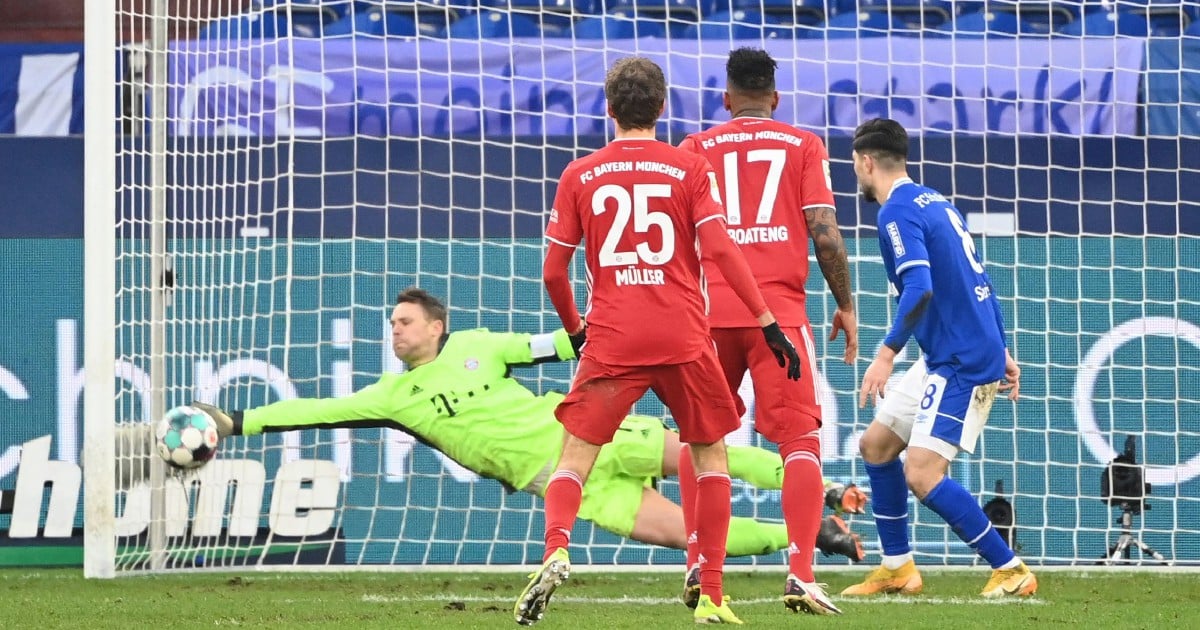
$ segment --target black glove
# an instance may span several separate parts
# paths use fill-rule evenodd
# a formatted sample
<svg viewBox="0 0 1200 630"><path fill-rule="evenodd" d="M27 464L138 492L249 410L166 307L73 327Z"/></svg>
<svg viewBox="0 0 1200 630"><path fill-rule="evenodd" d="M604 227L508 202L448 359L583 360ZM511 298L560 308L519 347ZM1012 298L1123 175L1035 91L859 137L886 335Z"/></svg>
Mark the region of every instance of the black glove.
<svg viewBox="0 0 1200 630"><path fill-rule="evenodd" d="M235 434L240 434L240 421L236 422L227 412L215 406L195 401L190 405L209 415L217 425L218 433L220 437L227 437Z"/></svg>
<svg viewBox="0 0 1200 630"><path fill-rule="evenodd" d="M577 359L582 357L581 350L586 340L587 329L586 322L583 327L577 334L568 334L571 346Z"/></svg>
<svg viewBox="0 0 1200 630"><path fill-rule="evenodd" d="M801 376L801 360L792 342L783 332L777 322L763 327L763 333L768 346L776 358L780 367L786 367L788 379L799 380Z"/></svg>

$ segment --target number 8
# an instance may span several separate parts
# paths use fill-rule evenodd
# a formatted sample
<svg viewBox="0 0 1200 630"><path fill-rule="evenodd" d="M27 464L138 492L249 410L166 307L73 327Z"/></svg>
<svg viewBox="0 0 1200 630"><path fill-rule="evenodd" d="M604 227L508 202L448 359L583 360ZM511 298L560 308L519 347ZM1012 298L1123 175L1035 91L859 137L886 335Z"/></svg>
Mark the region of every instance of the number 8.
<svg viewBox="0 0 1200 630"><path fill-rule="evenodd" d="M934 402L934 397L937 391L937 384L929 384L921 401L921 410L927 410L931 408Z"/></svg>

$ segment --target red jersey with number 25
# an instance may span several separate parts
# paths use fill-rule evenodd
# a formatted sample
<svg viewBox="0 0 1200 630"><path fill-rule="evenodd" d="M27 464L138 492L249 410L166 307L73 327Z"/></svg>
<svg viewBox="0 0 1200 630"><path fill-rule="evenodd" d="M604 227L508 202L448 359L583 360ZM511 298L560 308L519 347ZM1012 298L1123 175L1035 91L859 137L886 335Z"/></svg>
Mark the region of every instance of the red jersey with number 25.
<svg viewBox="0 0 1200 630"><path fill-rule="evenodd" d="M704 132L688 136L679 147L705 156L715 170L727 214L727 230L749 263L768 306L783 327L794 327L806 325L805 289L809 268L809 236L805 210L818 206L833 206L827 150L816 134L770 119L741 116ZM711 300L710 323L713 328L758 327L756 320L737 297L711 261L705 261Z"/></svg>
<svg viewBox="0 0 1200 630"><path fill-rule="evenodd" d="M546 232L547 239L572 248L586 240L586 264L589 295L585 317L588 327L586 354L594 360L611 365L654 365L683 363L697 359L705 346L711 346L707 317L707 299L702 286L702 270L698 254L697 225L710 220L725 220L712 168L703 157L652 139L617 139L591 155L572 161L562 173Z"/></svg>

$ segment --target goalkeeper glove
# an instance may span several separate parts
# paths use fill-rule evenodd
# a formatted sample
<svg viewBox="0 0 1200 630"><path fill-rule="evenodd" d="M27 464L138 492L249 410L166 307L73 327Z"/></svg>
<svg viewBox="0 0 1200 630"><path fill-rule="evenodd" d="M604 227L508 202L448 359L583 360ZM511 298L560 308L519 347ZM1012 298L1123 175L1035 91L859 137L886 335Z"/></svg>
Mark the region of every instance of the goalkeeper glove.
<svg viewBox="0 0 1200 630"><path fill-rule="evenodd" d="M204 412L212 418L217 426L218 433L220 437L227 437L234 434L235 430L235 425L233 419L224 411L212 405L199 402L191 402L192 406Z"/></svg>
<svg viewBox="0 0 1200 630"><path fill-rule="evenodd" d="M586 340L587 330L586 322L585 321L583 327L577 334L568 334L571 346L577 359L582 357L581 350Z"/></svg>
<svg viewBox="0 0 1200 630"><path fill-rule="evenodd" d="M788 379L799 380L801 376L801 367L800 358L792 342L781 329L776 321L762 328L767 344L776 358L780 367L786 367Z"/></svg>
<svg viewBox="0 0 1200 630"><path fill-rule="evenodd" d="M837 513L864 514L868 496L854 484L847 485L833 482L825 482L825 505Z"/></svg>

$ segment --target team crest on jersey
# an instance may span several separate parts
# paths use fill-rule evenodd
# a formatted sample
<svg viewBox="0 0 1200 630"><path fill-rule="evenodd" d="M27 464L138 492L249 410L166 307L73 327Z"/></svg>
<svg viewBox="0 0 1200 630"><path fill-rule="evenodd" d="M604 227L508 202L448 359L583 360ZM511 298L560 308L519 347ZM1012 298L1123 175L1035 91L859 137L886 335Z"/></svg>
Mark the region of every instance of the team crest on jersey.
<svg viewBox="0 0 1200 630"><path fill-rule="evenodd" d="M891 241L895 257L898 258L905 256L905 250L898 227L894 220L886 225L886 230Z"/></svg>
<svg viewBox="0 0 1200 630"><path fill-rule="evenodd" d="M478 360L474 358L468 358L464 363L464 367L468 370L477 370L480 364Z"/></svg>
<svg viewBox="0 0 1200 630"><path fill-rule="evenodd" d="M549 219L549 223L558 223L558 213L556 209L552 208L550 212Z"/></svg>

